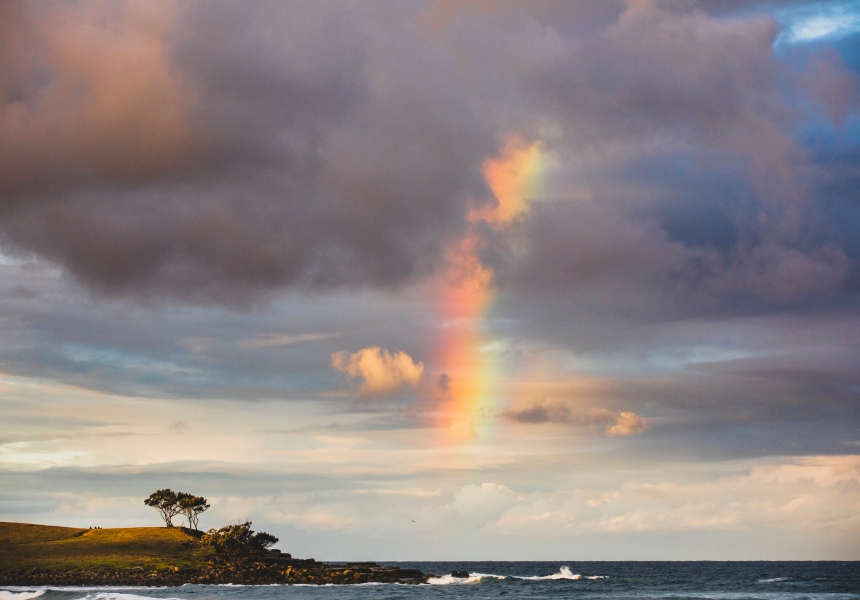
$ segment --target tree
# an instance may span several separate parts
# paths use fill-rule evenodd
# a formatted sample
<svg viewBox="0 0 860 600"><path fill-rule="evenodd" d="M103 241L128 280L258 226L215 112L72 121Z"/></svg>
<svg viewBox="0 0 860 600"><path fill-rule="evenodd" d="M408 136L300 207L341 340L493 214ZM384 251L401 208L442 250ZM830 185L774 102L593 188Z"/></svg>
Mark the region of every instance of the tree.
<svg viewBox="0 0 860 600"><path fill-rule="evenodd" d="M268 549L279 541L279 538L266 532L257 532L252 536L251 545L261 551Z"/></svg>
<svg viewBox="0 0 860 600"><path fill-rule="evenodd" d="M210 506L205 498L182 492L177 494L179 512L188 520L189 527L197 530L199 515L207 510Z"/></svg>
<svg viewBox="0 0 860 600"><path fill-rule="evenodd" d="M178 494L169 489L162 489L151 494L148 498L144 500L144 504L157 509L160 513L165 522L166 527L173 527L172 518L181 512L179 501Z"/></svg>
<svg viewBox="0 0 860 600"><path fill-rule="evenodd" d="M167 527L173 527L172 518L180 513L187 518L189 527L197 529L199 514L206 511L210 506L205 498L184 492L174 492L169 489L162 489L151 494L143 503L157 509L161 514Z"/></svg>
<svg viewBox="0 0 860 600"><path fill-rule="evenodd" d="M262 553L277 542L278 538L266 532L255 533L251 528L252 523L249 521L241 524L229 525L217 530L211 529L200 539L204 544L213 547L217 554L229 562L241 562L251 555Z"/></svg>

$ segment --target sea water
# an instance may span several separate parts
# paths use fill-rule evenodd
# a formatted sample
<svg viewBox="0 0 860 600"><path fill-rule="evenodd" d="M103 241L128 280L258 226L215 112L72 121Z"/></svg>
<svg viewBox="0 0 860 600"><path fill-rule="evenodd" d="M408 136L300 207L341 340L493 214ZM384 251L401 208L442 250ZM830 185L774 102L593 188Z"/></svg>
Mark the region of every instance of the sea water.
<svg viewBox="0 0 860 600"><path fill-rule="evenodd" d="M187 585L179 587L0 587L0 600L385 600L517 599L646 600L860 600L860 562L561 562L436 562L382 563L417 569L440 576L423 585L374 584L313 586L303 585L244 586L238 585ZM453 577L450 572L468 570L469 578Z"/></svg>

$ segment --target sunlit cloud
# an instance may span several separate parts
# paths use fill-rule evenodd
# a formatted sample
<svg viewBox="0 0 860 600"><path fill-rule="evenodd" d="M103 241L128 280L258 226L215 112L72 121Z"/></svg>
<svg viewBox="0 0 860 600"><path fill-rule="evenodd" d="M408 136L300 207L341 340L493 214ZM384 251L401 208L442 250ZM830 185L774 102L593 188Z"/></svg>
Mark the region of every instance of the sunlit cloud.
<svg viewBox="0 0 860 600"><path fill-rule="evenodd" d="M794 8L778 12L777 15L784 28L777 39L777 44L800 44L828 40L836 41L857 34L860 30L860 3L855 0L836 0L825 2L816 2L809 4L801 4Z"/></svg>
<svg viewBox="0 0 860 600"><path fill-rule="evenodd" d="M388 350L377 347L369 347L352 354L344 351L335 352L332 356L332 367L339 371L343 372L359 382L361 394L367 396L375 396L391 394L407 385L415 388L420 384L424 371L424 366L422 362L415 362L413 358L404 352L396 352L392 353Z"/></svg>

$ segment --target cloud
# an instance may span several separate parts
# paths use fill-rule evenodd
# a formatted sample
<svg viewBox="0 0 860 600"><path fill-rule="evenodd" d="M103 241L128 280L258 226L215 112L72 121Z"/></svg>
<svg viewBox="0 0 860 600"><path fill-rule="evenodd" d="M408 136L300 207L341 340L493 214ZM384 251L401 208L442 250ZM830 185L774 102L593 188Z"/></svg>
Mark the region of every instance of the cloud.
<svg viewBox="0 0 860 600"><path fill-rule="evenodd" d="M860 481L857 456L818 457L769 459L752 466L747 465L708 477L668 478L656 471L634 475L631 480L594 498L592 491L583 488L517 493L504 485L488 484L466 486L457 493L455 504L463 497L478 506L483 500L487 504L481 509L473 508L475 517L480 519L483 534L526 539L538 536L545 540L603 535L645 534L649 532L687 532L703 535L713 532L734 532L739 540L763 524L768 528L824 528L832 539L847 540L860 526L860 521L851 512L858 502L849 498Z"/></svg>
<svg viewBox="0 0 860 600"><path fill-rule="evenodd" d="M572 408L567 404L556 402L536 402L524 408L512 409L499 413L502 417L512 422L531 425L552 423L561 424L573 424L581 426L603 428L603 433L610 436L625 436L641 434L650 428L648 421L635 413L628 411L613 412L607 409L594 408L577 410Z"/></svg>
<svg viewBox="0 0 860 600"><path fill-rule="evenodd" d="M772 47L777 25L767 17L720 20L700 11L673 11L660 3L633 3L617 22L589 40L563 40L521 68L521 76L532 83L533 100L556 119L553 159L578 172L577 185L587 190L588 202L562 196L537 201L518 224L491 240L489 257L504 285L555 290L588 287L616 302L641 311L643 295L665 294L706 307L705 297L734 298L752 295L768 302L827 296L844 290L854 266L840 243L832 239L813 194L815 168L793 135L797 120L779 86L787 74L787 65L778 63ZM817 79L806 93L826 99L832 113L844 119L857 78L845 70L816 67ZM679 233L669 225L682 209L691 214L705 207L724 222L722 235L707 239L715 219L698 218ZM681 159L702 169L700 182L680 181L670 171ZM735 189L705 206L702 200L713 192L715 180L723 180ZM667 201L678 195L675 207Z"/></svg>
<svg viewBox="0 0 860 600"><path fill-rule="evenodd" d="M436 382L437 387L442 393L446 393L450 390L451 377L446 373L442 373L437 377Z"/></svg>
<svg viewBox="0 0 860 600"><path fill-rule="evenodd" d="M352 378L360 382L360 393L365 396L382 396L391 394L408 385L414 388L420 384L424 370L423 362L415 362L413 358L404 352L391 353L386 349L382 349L378 347L369 347L352 354L342 351L337 352L332 355L332 367L347 374Z"/></svg>
<svg viewBox="0 0 860 600"><path fill-rule="evenodd" d="M289 514L275 513L269 516L274 520L279 523L291 524L300 529L316 532L330 530L346 530L355 529L360 522L359 518L325 511L318 508L310 508L299 514Z"/></svg>
<svg viewBox="0 0 860 600"><path fill-rule="evenodd" d="M454 63L426 37L404 28L399 11L379 23L373 7L272 3L243 7L191 3L105 11L94 1L59 7L36 3L10 7L3 57L15 67L2 70L4 156L15 157L0 167L0 210L5 211L1 235L6 243L54 262L96 291L150 299L178 299L205 304L250 304L282 288L393 287L432 272L447 242L461 233L470 207L488 199L480 164L497 144L493 129L462 93ZM286 34L272 37L272 26Z"/></svg>
<svg viewBox="0 0 860 600"><path fill-rule="evenodd" d="M172 424L169 428L170 433L175 434L183 434L187 432L191 429L190 425L186 422L182 421L177 421Z"/></svg>
<svg viewBox="0 0 860 600"><path fill-rule="evenodd" d="M58 265L94 291L146 300L244 306L266 301L283 289L398 288L432 276L467 229L475 208L494 203L481 169L512 135L541 145L578 189L556 188L546 204L527 214L511 229L486 227L487 260L505 286L555 289L614 280L633 304L654 289L680 299L693 293L789 299L839 292L855 266L809 196L819 176L795 131L803 116L796 108L811 99L840 121L856 108L856 74L835 59L812 59L807 77L772 50L780 27L772 17L753 14L728 18L672 3L456 3L410 4L384 14L374 6L262 2L240 7L226 2L147 5L120 3L111 11L94 1L59 6L40 2L4 4L0 118L5 133L0 150L8 159L0 169L0 242ZM706 194L730 244L717 248L678 239L668 200L683 197L687 213L695 212ZM689 175L704 170L698 186L647 181L657 167ZM743 2L702 2L712 12L742 11ZM716 174L728 180L726 194L714 193ZM686 231L716 227L704 216Z"/></svg>
<svg viewBox="0 0 860 600"><path fill-rule="evenodd" d="M214 342L211 338L193 337L186 337L179 340L179 345L190 353L194 357L199 360L212 360L208 353L214 348Z"/></svg>
<svg viewBox="0 0 860 600"><path fill-rule="evenodd" d="M287 334L283 335L277 334L260 334L251 339L238 341L237 343L240 347L252 349L291 345L301 343L323 340L338 337L339 334L305 333L307 334Z"/></svg>
<svg viewBox="0 0 860 600"><path fill-rule="evenodd" d="M837 126L843 126L849 116L860 113L860 80L848 69L840 55L835 51L822 51L810 59L802 76L801 81L807 88L810 100L822 108L825 113Z"/></svg>
<svg viewBox="0 0 860 600"><path fill-rule="evenodd" d="M503 412L502 416L507 419L516 422L526 424L538 424L558 422L569 422L571 418L571 410L566 406L557 404L547 405L537 402L528 407L520 409L513 409Z"/></svg>
<svg viewBox="0 0 860 600"><path fill-rule="evenodd" d="M112 10L92 1L63 7L41 2L23 4L7 2L2 6L2 33L0 37L0 88L4 95L0 108L0 126L4 130L0 151L5 158L0 166L0 209L41 206L49 196L63 195L65 189L146 181L151 178L168 177L188 167L202 149L203 138L191 120L192 99L166 58L165 35L171 26L174 12L171 3L158 6L117 3Z"/></svg>
<svg viewBox="0 0 860 600"><path fill-rule="evenodd" d="M612 436L623 436L639 434L649 430L649 425L647 421L635 413L627 411L620 411L615 418L615 423L606 428L606 434Z"/></svg>
<svg viewBox="0 0 860 600"><path fill-rule="evenodd" d="M466 485L456 492L451 507L457 512L477 516L482 519L497 518L501 513L517 504L518 500L516 495L509 487L499 484L486 482L479 485L475 484Z"/></svg>
<svg viewBox="0 0 860 600"><path fill-rule="evenodd" d="M823 39L837 40L854 35L860 30L860 16L857 12L855 3L850 0L836 0L826 3L817 2L795 7L790 6L785 10L779 11L777 16L785 26L778 39L780 44L801 44L819 41Z"/></svg>

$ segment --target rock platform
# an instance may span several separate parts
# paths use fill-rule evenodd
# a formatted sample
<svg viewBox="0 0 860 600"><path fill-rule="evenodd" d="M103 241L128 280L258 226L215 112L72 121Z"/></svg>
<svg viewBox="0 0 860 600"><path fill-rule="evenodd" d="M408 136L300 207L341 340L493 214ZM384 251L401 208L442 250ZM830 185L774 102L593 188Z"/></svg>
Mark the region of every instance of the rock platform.
<svg viewBox="0 0 860 600"><path fill-rule="evenodd" d="M177 567L156 570L137 567L126 570L91 571L87 570L23 570L0 572L0 585L35 586L180 586L188 583L199 584L234 584L257 585L284 584L318 584L400 583L405 584L426 583L429 576L415 569L405 569L368 562L337 564L327 564L310 559L294 559L287 555L274 555L253 558L237 563L212 561L197 569L181 569Z"/></svg>

